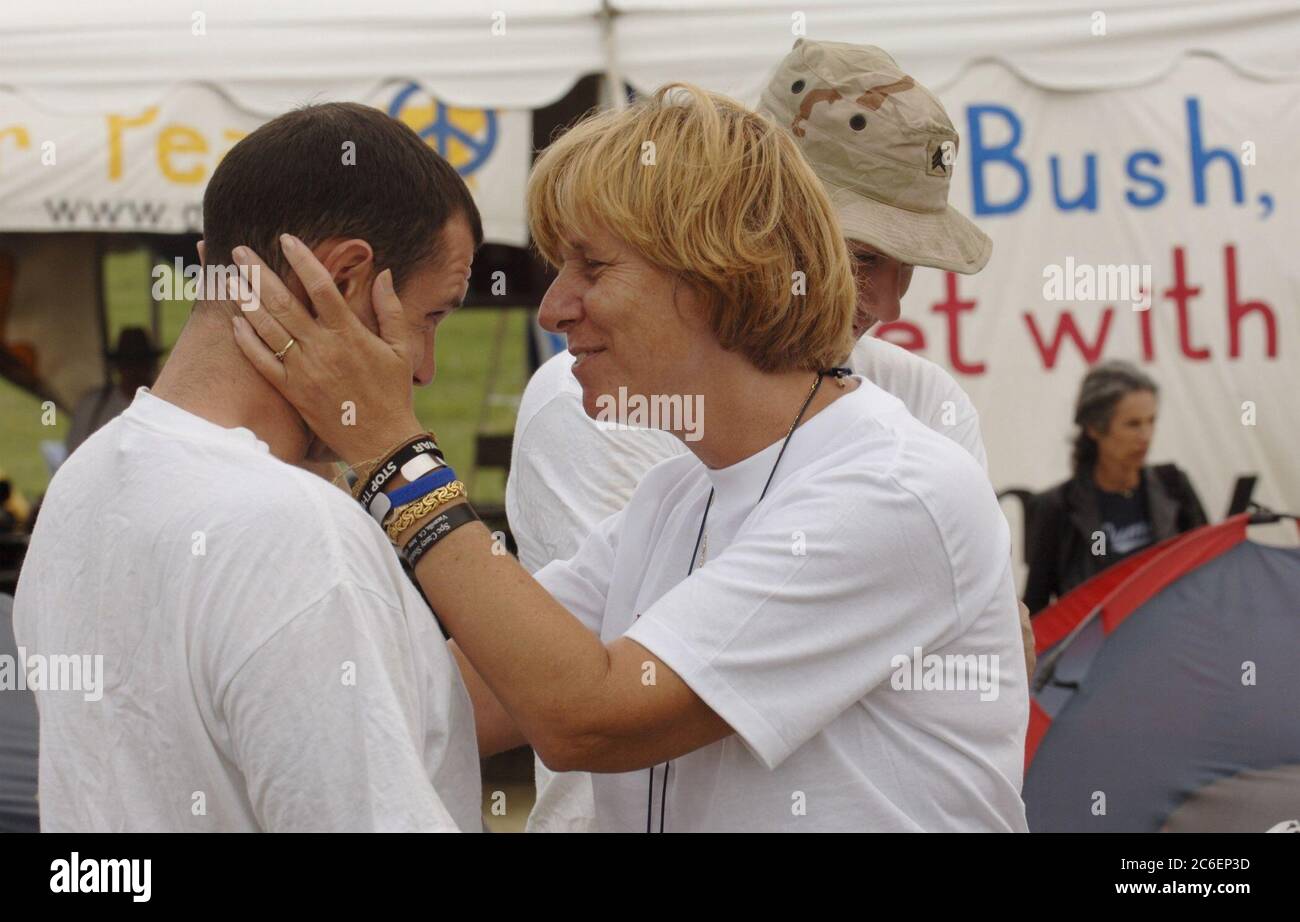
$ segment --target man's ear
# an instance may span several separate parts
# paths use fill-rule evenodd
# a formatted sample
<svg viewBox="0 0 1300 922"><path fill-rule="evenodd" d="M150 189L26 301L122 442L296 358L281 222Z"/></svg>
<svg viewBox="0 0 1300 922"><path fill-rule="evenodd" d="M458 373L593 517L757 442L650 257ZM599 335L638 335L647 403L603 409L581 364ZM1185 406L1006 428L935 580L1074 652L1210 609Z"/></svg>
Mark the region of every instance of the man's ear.
<svg viewBox="0 0 1300 922"><path fill-rule="evenodd" d="M316 255L323 265L331 274L340 292L350 304L369 303L370 287L374 277L374 259L372 247L365 241L357 238L327 240L318 247Z"/></svg>
<svg viewBox="0 0 1300 922"><path fill-rule="evenodd" d="M200 264L202 266L206 267L206 247L204 239L200 239L196 244L196 248Z"/></svg>

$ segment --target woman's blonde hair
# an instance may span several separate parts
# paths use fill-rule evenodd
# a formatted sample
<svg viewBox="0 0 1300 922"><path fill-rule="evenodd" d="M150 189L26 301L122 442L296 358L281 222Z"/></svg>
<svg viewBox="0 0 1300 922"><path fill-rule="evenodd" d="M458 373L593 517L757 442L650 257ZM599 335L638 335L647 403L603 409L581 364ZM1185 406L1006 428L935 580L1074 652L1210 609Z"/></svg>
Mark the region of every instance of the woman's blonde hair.
<svg viewBox="0 0 1300 922"><path fill-rule="evenodd" d="M528 212L533 239L542 256L558 268L564 246L582 235L577 230L599 226L628 243L652 264L679 277L704 297L712 330L723 347L743 355L762 371L816 370L842 363L851 349L855 287L847 247L826 192L792 140L779 127L731 99L687 84L670 84L622 111L607 111L584 120L550 145L537 161L528 186Z"/></svg>

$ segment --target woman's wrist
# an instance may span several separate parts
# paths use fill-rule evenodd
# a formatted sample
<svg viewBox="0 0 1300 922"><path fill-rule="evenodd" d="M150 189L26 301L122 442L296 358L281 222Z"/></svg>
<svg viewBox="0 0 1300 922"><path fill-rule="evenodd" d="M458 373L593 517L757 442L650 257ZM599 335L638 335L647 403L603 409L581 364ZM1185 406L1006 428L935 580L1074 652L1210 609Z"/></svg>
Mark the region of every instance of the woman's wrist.
<svg viewBox="0 0 1300 922"><path fill-rule="evenodd" d="M405 555L413 540L425 527L435 520L460 507L465 507L466 511L471 513L473 520L478 520L477 514L473 512L467 495L461 495L442 505L422 516L399 534L392 542L399 552Z"/></svg>
<svg viewBox="0 0 1300 922"><path fill-rule="evenodd" d="M394 504L402 504L413 496L406 499L390 498L389 494L398 493L413 481L450 473L454 480L454 472L448 467L432 433L420 432L388 445L383 452L353 466L355 477L352 494L366 511L382 523Z"/></svg>
<svg viewBox="0 0 1300 922"><path fill-rule="evenodd" d="M387 455L412 439L429 434L415 417L412 415L374 429L356 433L348 443L336 449L344 462L359 472L364 466L382 462Z"/></svg>

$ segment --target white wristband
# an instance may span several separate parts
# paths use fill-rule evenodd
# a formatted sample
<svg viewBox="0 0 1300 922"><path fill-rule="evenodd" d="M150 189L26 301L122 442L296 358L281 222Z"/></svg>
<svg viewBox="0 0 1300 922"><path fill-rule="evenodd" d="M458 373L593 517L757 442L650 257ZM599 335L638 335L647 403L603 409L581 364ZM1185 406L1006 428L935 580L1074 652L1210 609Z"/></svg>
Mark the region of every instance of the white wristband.
<svg viewBox="0 0 1300 922"><path fill-rule="evenodd" d="M401 466L400 471L403 478L409 483L413 483L417 480L447 465L432 454L421 454L411 459ZM374 520L382 526L386 517L392 509L391 500L387 494L381 490L372 499L368 511Z"/></svg>

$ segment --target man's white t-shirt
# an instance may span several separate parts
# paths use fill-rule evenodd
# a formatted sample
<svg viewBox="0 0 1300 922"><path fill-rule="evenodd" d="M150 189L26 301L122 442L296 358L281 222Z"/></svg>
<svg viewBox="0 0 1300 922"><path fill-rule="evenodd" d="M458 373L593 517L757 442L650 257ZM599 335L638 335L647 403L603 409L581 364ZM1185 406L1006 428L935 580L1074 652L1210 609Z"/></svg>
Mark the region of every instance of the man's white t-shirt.
<svg viewBox="0 0 1300 922"><path fill-rule="evenodd" d="M899 346L874 336L868 335L860 338L851 353L848 364L852 370L901 400L913 416L930 428L965 448L987 472L987 458L980 431L978 414L970 398L946 369Z"/></svg>
<svg viewBox="0 0 1300 922"><path fill-rule="evenodd" d="M650 771L592 775L597 830L633 832L659 828L662 779L667 775L665 829L678 831L1026 831L1021 788L1028 699L1007 525L985 473L963 449L918 422L897 399L859 377L859 386L796 429L763 501L758 499L782 445L780 441L731 467L711 471L692 455L665 460L643 476L626 508L600 523L571 558L544 566L536 579L607 644L624 635L659 657L735 730L736 734L674 760L650 788ZM710 488L716 491L706 521L707 558L686 576Z"/></svg>
<svg viewBox="0 0 1300 922"><path fill-rule="evenodd" d="M37 690L40 718L39 791L42 828L47 831L138 831L481 830L481 791L472 706L436 622L377 525L345 493L316 476L278 461L249 429L224 429L141 390L128 410L89 438L55 475L45 499L17 589L14 635L29 656L102 656L102 698L66 690Z"/></svg>
<svg viewBox="0 0 1300 922"><path fill-rule="evenodd" d="M551 561L570 557L595 525L625 506L640 479L651 467L668 457L688 452L682 442L670 433L650 428L605 428L586 415L582 405L582 389L572 373L574 356L565 350L548 360L530 377L522 396L514 429L512 459L505 494L506 514L518 548L519 561L532 574Z"/></svg>
<svg viewBox="0 0 1300 922"><path fill-rule="evenodd" d="M528 382L518 413L511 470L506 489L506 506L522 564L533 573L552 561L571 558L583 537L608 516L625 506L639 480L659 461L688 451L679 439L658 430L610 430L599 427L582 409L581 388L571 372L573 357L565 351L544 363ZM870 336L861 338L850 357L849 366L903 401L912 415L962 446L985 468L986 457L975 409L956 381L938 365L886 341ZM593 828L594 810L590 775L580 772L552 773L537 761L538 798L528 822L528 831L585 831Z"/></svg>
<svg viewBox="0 0 1300 922"><path fill-rule="evenodd" d="M87 392L79 399L74 408L68 433L65 444L68 453L74 451L92 434L108 421L121 414L129 406L131 402L117 383L111 382Z"/></svg>

